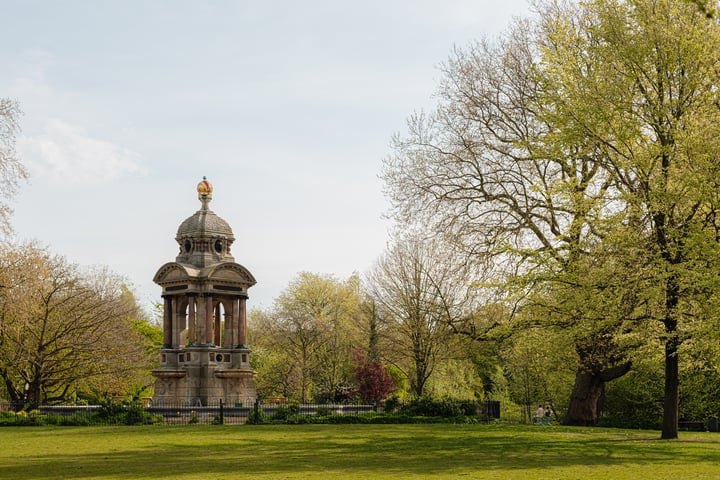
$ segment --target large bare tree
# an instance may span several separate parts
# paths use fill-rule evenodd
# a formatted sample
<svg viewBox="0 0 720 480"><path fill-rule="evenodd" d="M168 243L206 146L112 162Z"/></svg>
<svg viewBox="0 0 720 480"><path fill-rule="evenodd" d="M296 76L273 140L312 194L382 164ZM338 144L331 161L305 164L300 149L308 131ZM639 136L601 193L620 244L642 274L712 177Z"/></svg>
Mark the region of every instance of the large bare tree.
<svg viewBox="0 0 720 480"><path fill-rule="evenodd" d="M496 42L480 41L465 50L457 49L443 69L445 76L438 93L440 104L431 115L417 114L409 119L409 135L395 138L394 155L386 160L383 175L396 219L408 225L423 225L431 232L437 232L465 250L469 261L483 267L485 282L503 286L508 304L507 312L518 312L518 306L530 306L541 297L527 295L531 292L546 292L557 281L566 282L568 272L574 271L592 246L606 235L612 219L606 207L615 194L610 175L603 170L604 155L591 142L561 143L553 141L555 127L547 121L547 84L538 64L539 52L534 24L522 20ZM589 357L579 362L578 370L593 361L592 375L606 380L611 378L606 369L621 373L604 358ZM565 317L549 326L547 317L530 322L530 326L568 328L583 318L566 312ZM458 329L480 339L489 331L487 327L474 331L471 323ZM597 395L577 395L578 401L597 402ZM578 342L587 342L593 332L587 331ZM597 419L591 416L578 421L591 424ZM596 405L583 411L596 412Z"/></svg>
<svg viewBox="0 0 720 480"><path fill-rule="evenodd" d="M472 311L471 298L468 294L469 284L464 267L453 262L449 253L436 239L412 236L397 240L381 257L368 275L368 292L382 314L378 317L381 324L379 334L384 338L384 358L401 370L409 380L411 393L419 397L425 393L427 383L440 361L453 357L452 324Z"/></svg>
<svg viewBox="0 0 720 480"><path fill-rule="evenodd" d="M19 130L19 117L21 113L18 102L4 98L0 98L0 235L7 236L11 231L10 217L12 210L8 202L16 195L21 180L27 178L27 172L18 159L15 148L17 134Z"/></svg>
<svg viewBox="0 0 720 480"><path fill-rule="evenodd" d="M9 398L18 405L31 408L43 403L65 400L82 387L102 389L107 393L120 392L140 369L147 368L142 340L132 327L132 320L140 314L133 298L123 290L120 278L103 269L90 272L82 272L63 258L52 255L43 249L31 244L17 246L7 245L0 248L0 375Z"/></svg>

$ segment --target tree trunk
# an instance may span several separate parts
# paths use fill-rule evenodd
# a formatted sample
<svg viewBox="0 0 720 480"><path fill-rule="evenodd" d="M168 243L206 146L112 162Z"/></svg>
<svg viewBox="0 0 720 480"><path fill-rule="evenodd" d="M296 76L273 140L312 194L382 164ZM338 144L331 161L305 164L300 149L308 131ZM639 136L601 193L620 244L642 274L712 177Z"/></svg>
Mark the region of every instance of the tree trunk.
<svg viewBox="0 0 720 480"><path fill-rule="evenodd" d="M423 396L424 392L424 386L426 382L425 369L421 366L416 366L415 378L410 380L410 389L415 396L419 398ZM422 371L418 370L422 368Z"/></svg>
<svg viewBox="0 0 720 480"><path fill-rule="evenodd" d="M665 383L662 433L661 439L678 439L679 394L679 371L676 341L672 338L666 342L665 367Z"/></svg>
<svg viewBox="0 0 720 480"><path fill-rule="evenodd" d="M42 401L42 393L41 380L35 379L29 383L29 388L26 394L25 403L25 408L30 411L39 407Z"/></svg>
<svg viewBox="0 0 720 480"><path fill-rule="evenodd" d="M568 410L563 421L563 425L582 426L591 426L597 424L597 407L598 401L601 397L604 386L604 382L601 380L599 375L578 369L569 404Z"/></svg>
<svg viewBox="0 0 720 480"><path fill-rule="evenodd" d="M6 391L10 397L10 401L13 406L13 410L20 410L23 406L23 392L17 389L15 385L9 377L6 370L3 370L1 374L5 384Z"/></svg>
<svg viewBox="0 0 720 480"><path fill-rule="evenodd" d="M576 426L591 426L596 425L598 418L598 404L603 395L605 383L626 374L630 368L630 363L625 363L620 365L608 368L599 372L589 372L580 368L577 372L568 410L563 421L563 425Z"/></svg>
<svg viewBox="0 0 720 480"><path fill-rule="evenodd" d="M677 320L674 316L674 312L679 302L679 289L675 278L671 277L666 288L666 316L664 322L667 338L665 346L665 378L663 412L662 439L678 439L679 399L679 367L678 354L679 340L677 334Z"/></svg>

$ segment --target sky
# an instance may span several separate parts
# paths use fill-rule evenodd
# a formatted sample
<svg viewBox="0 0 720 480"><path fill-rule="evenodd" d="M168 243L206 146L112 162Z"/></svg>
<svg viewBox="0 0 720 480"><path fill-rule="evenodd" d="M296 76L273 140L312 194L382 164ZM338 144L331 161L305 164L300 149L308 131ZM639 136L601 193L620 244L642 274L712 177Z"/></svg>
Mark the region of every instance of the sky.
<svg viewBox="0 0 720 480"><path fill-rule="evenodd" d="M200 208L195 187L204 175L215 186L210 208L231 225L236 239L231 250L236 261L252 271L258 283L250 289L249 307L270 308L278 294L302 271L333 275L340 279L369 270L388 244L391 221L384 217L389 208L379 176L383 159L391 155L391 137L405 132L406 120L414 111L433 109L441 69L454 47L465 47L477 39L498 37L514 18L530 15L527 0L368 0L351 2L339 0L191 0L0 0L0 96L18 100L24 113L16 148L31 177L12 202L16 241L34 240L76 264L106 266L125 278L145 307L159 301L161 289L151 281L158 268L179 254L174 238L180 223Z"/></svg>

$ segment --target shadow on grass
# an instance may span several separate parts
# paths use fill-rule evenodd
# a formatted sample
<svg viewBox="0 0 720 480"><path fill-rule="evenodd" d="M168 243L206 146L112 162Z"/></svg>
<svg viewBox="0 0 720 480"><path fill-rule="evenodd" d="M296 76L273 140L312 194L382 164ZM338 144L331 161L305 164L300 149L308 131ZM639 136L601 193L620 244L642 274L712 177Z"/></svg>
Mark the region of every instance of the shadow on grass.
<svg viewBox="0 0 720 480"><path fill-rule="evenodd" d="M404 475L451 476L486 470L503 471L521 471L561 466L658 465L716 463L720 452L720 442L667 442L636 435L566 429L496 428L480 426L409 426L219 427L177 428L147 427L139 429L106 429L108 435L138 435L136 440L124 437L117 447L88 444L73 453L49 453L38 438L38 450L17 458L5 460L0 465L0 478L16 479L145 478L252 478L258 476L286 477L304 472L310 478L313 473L340 478L354 475L358 478L400 477ZM56 440L62 442L63 435L73 435L73 430L54 429Z"/></svg>

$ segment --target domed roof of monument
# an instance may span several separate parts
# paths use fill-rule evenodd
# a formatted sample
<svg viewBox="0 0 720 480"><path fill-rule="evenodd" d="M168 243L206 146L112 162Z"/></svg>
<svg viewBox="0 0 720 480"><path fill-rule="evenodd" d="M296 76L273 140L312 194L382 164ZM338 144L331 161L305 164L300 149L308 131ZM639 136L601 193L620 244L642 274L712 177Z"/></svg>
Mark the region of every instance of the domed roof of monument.
<svg viewBox="0 0 720 480"><path fill-rule="evenodd" d="M199 183L197 189L199 198L202 204L201 209L196 212L181 223L177 231L176 238L201 237L222 237L235 239L230 225L207 207L212 198L213 187L203 176L203 180Z"/></svg>
<svg viewBox="0 0 720 480"><path fill-rule="evenodd" d="M215 236L233 237L233 233L231 228L227 222L210 210L199 210L193 215L182 222L177 231L177 237Z"/></svg>

